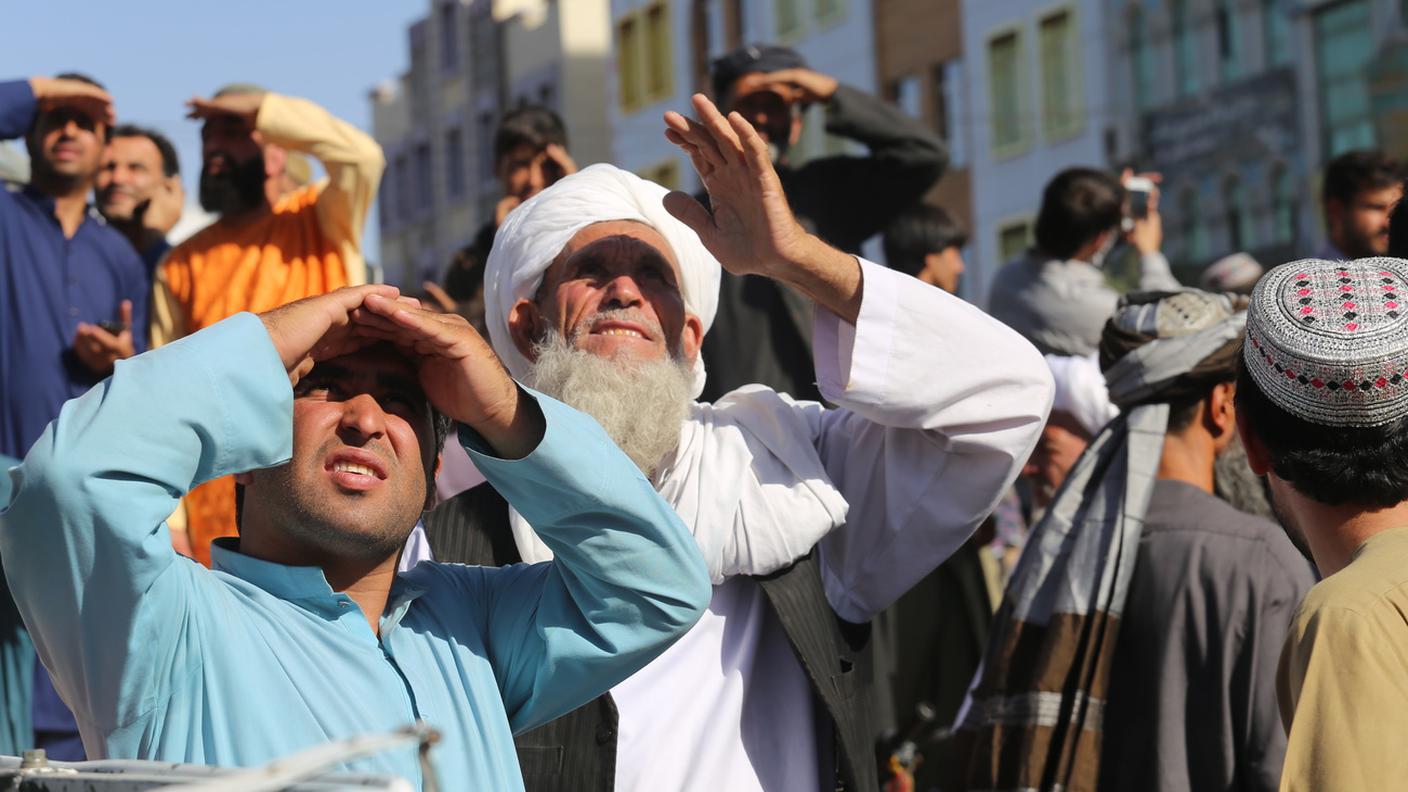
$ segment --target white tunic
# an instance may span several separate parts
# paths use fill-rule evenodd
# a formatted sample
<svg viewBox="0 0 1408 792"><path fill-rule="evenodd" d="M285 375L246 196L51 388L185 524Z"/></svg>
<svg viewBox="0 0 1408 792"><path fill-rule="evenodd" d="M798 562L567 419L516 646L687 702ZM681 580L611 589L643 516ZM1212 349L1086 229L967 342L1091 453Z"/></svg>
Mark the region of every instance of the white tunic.
<svg viewBox="0 0 1408 792"><path fill-rule="evenodd" d="M830 606L845 620L863 623L895 601L959 547L995 506L1032 450L1050 407L1053 390L1049 369L1035 348L1011 330L967 303L909 277L862 260L864 294L856 326L821 308L815 312L814 356L820 391L837 409L801 402L752 386L728 395L715 406L698 405L682 433L682 446L712 431L710 451L689 460L682 451L656 482L694 531L717 583L709 611L685 637L612 691L619 713L617 790L820 790L812 696L804 672L757 582L730 574L770 572L803 555L818 541L823 582ZM526 561L544 558L525 525L515 527L515 540ZM719 461L757 451L752 471L728 471ZM746 444L731 436L751 432Z"/></svg>

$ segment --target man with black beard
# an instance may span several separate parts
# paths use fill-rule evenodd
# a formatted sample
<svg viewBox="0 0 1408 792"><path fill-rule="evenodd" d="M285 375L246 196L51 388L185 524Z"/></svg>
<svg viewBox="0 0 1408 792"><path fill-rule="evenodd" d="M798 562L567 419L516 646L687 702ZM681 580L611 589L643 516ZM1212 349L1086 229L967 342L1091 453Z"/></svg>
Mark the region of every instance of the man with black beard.
<svg viewBox="0 0 1408 792"><path fill-rule="evenodd" d="M495 349L512 373L594 416L682 517L703 553L714 587L709 610L680 643L596 702L516 741L528 789L875 789L868 620L957 549L992 509L1034 444L1051 399L1051 378L1039 355L1015 333L953 295L835 249L804 229L789 209L763 139L736 113L726 118L704 96L694 97L698 121L667 113L667 137L689 155L708 192L714 210L609 165L594 165L563 179L511 212L498 233L486 273L486 323ZM697 401L706 377L701 345L714 319L721 267L792 290L814 305L815 365L822 394L840 409L800 401L757 384L739 389L710 404ZM457 495L426 518L431 549L438 559L496 565L550 557L528 522L486 486Z"/></svg>
<svg viewBox="0 0 1408 792"><path fill-rule="evenodd" d="M360 248L362 229L385 163L380 148L371 137L307 100L279 95L245 83L223 87L212 99L190 99L188 118L202 121L201 207L220 215L217 221L171 251L157 269L153 307L152 341L157 346L201 329L241 311L263 312L302 298L365 282L365 265ZM227 476L199 487L183 499L184 515L178 514L171 522L179 548L183 525L193 556L208 565L210 540L235 533L233 484ZM319 159L328 175L324 181L290 191L285 167L291 152L303 152Z"/></svg>

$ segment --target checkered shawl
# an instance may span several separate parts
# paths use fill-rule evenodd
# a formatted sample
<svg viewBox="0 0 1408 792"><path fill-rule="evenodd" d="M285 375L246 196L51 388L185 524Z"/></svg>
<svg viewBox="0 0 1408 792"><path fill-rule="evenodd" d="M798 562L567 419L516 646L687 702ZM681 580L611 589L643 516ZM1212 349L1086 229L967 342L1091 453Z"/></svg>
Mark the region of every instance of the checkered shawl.
<svg viewBox="0 0 1408 792"><path fill-rule="evenodd" d="M972 790L1094 792L1098 783L1103 708L1120 621L1168 426L1169 404L1150 402L1160 391L1241 336L1246 314L1232 312L1230 300L1199 292L1182 292L1162 300L1123 305L1112 321L1153 334L1156 338L1127 354L1105 372L1113 402L1133 406L1103 428L1077 462L1028 540L999 608L980 670L959 719L961 740L972 742L965 787ZM1179 315L1170 303L1193 306L1195 316Z"/></svg>

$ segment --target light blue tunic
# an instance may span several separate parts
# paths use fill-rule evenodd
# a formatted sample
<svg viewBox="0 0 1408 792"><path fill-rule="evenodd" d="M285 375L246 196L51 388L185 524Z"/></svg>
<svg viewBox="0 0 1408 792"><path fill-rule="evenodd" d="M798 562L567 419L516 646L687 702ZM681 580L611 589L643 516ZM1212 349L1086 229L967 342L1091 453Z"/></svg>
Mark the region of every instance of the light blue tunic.
<svg viewBox="0 0 1408 792"><path fill-rule="evenodd" d="M288 379L260 319L243 313L169 346L119 363L112 378L67 404L20 465L8 470L11 503L0 522L0 555L16 601L43 660L76 714L90 758L133 758L248 766L327 740L391 729L423 717L445 734L432 756L448 789L522 789L511 733L537 726L601 694L649 662L696 622L712 593L698 549L679 518L592 419L536 393L548 429L538 447L521 461L486 456L475 433L462 429L460 439L489 481L539 532L557 561L493 569L426 562L397 578L377 637L352 599L332 591L319 569L275 565L217 546L213 572L173 553L164 520L182 494L208 478L279 464L291 457L292 395ZM413 749L351 762L345 770L394 774L421 783Z"/></svg>

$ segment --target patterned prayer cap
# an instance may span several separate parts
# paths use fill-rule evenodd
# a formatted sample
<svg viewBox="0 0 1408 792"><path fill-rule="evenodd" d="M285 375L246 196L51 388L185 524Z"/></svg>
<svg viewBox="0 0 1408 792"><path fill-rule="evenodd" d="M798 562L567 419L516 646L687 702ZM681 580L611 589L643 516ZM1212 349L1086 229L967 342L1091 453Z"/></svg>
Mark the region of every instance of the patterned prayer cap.
<svg viewBox="0 0 1408 792"><path fill-rule="evenodd" d="M1275 268L1262 279L1252 294L1243 359L1253 380L1273 404L1308 422L1327 426L1370 427L1383 425L1408 416L1408 289L1408 261L1391 258L1369 258L1352 261L1300 260Z"/></svg>

